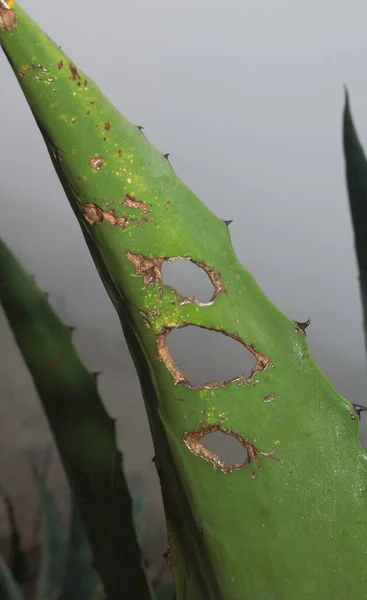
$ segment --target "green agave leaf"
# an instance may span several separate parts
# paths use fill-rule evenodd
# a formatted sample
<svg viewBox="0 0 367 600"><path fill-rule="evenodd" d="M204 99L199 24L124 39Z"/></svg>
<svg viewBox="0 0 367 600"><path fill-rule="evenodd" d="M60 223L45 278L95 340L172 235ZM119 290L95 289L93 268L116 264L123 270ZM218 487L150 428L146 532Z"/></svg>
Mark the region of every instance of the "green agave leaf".
<svg viewBox="0 0 367 600"><path fill-rule="evenodd" d="M354 407L334 389L317 368L308 351L304 324L293 321L276 309L235 255L228 228L180 180L166 159L133 124L119 114L90 78L14 3L12 11L0 9L0 41L40 129L56 171L74 211L101 278L117 310L141 383L154 443L169 532L169 561L174 572L177 600L292 600L365 598L367 575L367 457L358 440L359 421ZM243 352L252 354L255 368L230 380L192 385L170 354L166 341L171 332L189 326L203 328L231 338ZM165 261L178 258L189 260L205 271L213 284L213 299L206 304L182 296L165 284L161 268ZM203 446L203 436L219 431L234 438L246 449L247 459L241 464L229 464ZM244 228L251 226L251 203ZM268 247L268 240L259 240L259 248ZM218 152L226 151L218 141ZM213 178L229 174L214 173Z"/></svg>
<svg viewBox="0 0 367 600"><path fill-rule="evenodd" d="M4 243L0 239L0 300L21 352L32 376L49 423L92 547L97 567L110 600L120 600L122 594L128 592L126 600L144 599L152 597L143 567L141 553L135 534L132 513L132 502L122 467L122 457L116 444L115 423L107 413L98 392L96 378L81 361L73 345L69 329L60 320L52 309L44 294L25 271Z"/></svg>
<svg viewBox="0 0 367 600"><path fill-rule="evenodd" d="M346 177L350 208L354 230L355 246L358 264L364 320L364 326L367 345L367 162L365 153L355 128L350 108L348 92L346 88L345 93L345 102L343 118L343 141L346 170Z"/></svg>
<svg viewBox="0 0 367 600"><path fill-rule="evenodd" d="M1 555L0 556L0 596L1 600L24 600L18 585L9 569L6 564Z"/></svg>
<svg viewBox="0 0 367 600"><path fill-rule="evenodd" d="M41 559L36 596L36 600L47 600L59 598L62 588L65 566L65 557L66 547L64 539L62 522L60 512L57 506L53 495L48 489L40 475L35 470L34 474L38 489L39 496L42 508L42 512Z"/></svg>
<svg viewBox="0 0 367 600"><path fill-rule="evenodd" d="M93 567L93 556L88 538L81 520L79 512L74 499L72 498L70 528L69 539L67 545L67 553L66 566L62 592L60 600L91 600L93 594L100 582L99 575Z"/></svg>

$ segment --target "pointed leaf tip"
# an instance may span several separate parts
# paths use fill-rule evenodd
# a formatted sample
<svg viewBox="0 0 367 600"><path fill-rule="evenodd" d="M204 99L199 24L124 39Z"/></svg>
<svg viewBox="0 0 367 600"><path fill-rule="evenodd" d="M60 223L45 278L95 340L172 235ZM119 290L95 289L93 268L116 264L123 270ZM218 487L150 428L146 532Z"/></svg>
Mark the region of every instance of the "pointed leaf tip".
<svg viewBox="0 0 367 600"><path fill-rule="evenodd" d="M229 227L229 225L234 221L232 220L223 220L224 224L228 227Z"/></svg>

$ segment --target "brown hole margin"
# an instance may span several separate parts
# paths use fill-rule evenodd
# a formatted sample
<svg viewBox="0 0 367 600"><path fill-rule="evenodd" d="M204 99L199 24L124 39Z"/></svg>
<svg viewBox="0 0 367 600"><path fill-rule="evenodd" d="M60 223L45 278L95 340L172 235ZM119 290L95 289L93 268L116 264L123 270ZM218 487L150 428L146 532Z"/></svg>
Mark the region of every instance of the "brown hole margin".
<svg viewBox="0 0 367 600"><path fill-rule="evenodd" d="M259 470L263 470L261 466L258 462L260 456L267 458L271 458L283 464L281 459L276 458L276 448L272 446L272 451L268 453L262 452L257 448L245 437L232 431L231 427L223 428L218 424L210 425L203 424L199 430L195 430L190 432L186 431L183 437L183 441L191 453L213 464L214 470L220 470L226 474L243 469L250 465L252 462L256 462ZM240 444L247 450L247 458L242 464L227 464L217 455L204 447L201 441L203 437L209 434L214 433L219 431L232 436L237 439ZM254 471L250 474L254 479Z"/></svg>
<svg viewBox="0 0 367 600"><path fill-rule="evenodd" d="M225 330L212 327L203 327L199 325L185 322L177 327L164 327L162 334L156 335L157 351L158 360L164 363L166 367L172 376L175 385L182 384L192 389L202 389L207 388L211 389L215 388L224 387L235 381L244 381L252 378L256 372L262 372L266 367L271 359L258 351L253 345L245 342L237 333L229 334ZM240 343L243 347L256 357L256 363L252 369L250 376L246 375L242 375L223 381L215 381L201 385L193 386L180 370L179 370L170 353L167 346L166 339L169 333L174 329L185 327L190 325L217 332L227 336Z"/></svg>
<svg viewBox="0 0 367 600"><path fill-rule="evenodd" d="M144 281L145 285L154 285L159 283L168 289L173 290L181 306L188 303L193 303L199 306L203 307L212 305L219 294L226 291L222 281L220 273L207 265L202 261L195 260L190 257L180 256L174 257L164 256L160 256L150 259L141 254L135 254L128 251L124 254L134 266L136 273L144 276ZM202 302L195 296L189 297L185 297L180 294L172 287L164 284L162 272L162 266L165 261L170 263L179 259L188 260L206 272L213 286L214 290L213 294L208 302Z"/></svg>

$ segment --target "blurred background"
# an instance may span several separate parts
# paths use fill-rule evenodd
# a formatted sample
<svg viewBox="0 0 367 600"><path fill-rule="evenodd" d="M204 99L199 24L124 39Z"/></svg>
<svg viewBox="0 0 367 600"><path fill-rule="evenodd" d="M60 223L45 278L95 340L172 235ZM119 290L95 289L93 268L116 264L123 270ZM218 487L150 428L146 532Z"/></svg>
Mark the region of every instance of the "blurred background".
<svg viewBox="0 0 367 600"><path fill-rule="evenodd" d="M170 160L179 177L222 219L235 219L229 229L238 258L255 277L269 297L286 315L299 321L313 318L307 333L312 356L337 390L353 402L365 404L366 366L357 270L344 175L341 134L344 83L350 88L352 112L361 138L367 145L367 111L366 33L367 5L361 0L200 0L111 0L104 4L81 0L70 3L22 0L22 6L98 85L129 120L142 127L149 140L164 153L170 152ZM153 449L138 381L115 313L96 272L75 219L50 162L41 136L4 55L0 55L1 107L1 236L50 296L50 301L67 324L77 327L73 338L86 364L100 372L100 392L111 415L118 420L118 438L131 488L144 494L148 503L148 525L144 551L153 560L167 549L158 481L152 461ZM26 456L43 457L52 440L34 388L1 312L0 411L0 478L15 500L19 522L25 539L32 539L36 507L36 496ZM199 363L215 380L219 367L234 360L223 346L217 346L217 355L211 355L212 341L204 336L196 340L197 355L187 353L192 341L183 336L172 350L180 368L188 374ZM173 269L171 283L181 285L183 293L207 294L206 274ZM63 511L67 513L68 491L58 459L54 457L47 477ZM7 534L5 511L0 505L0 537ZM362 417L361 442L367 448L367 429ZM241 355L236 364L241 372Z"/></svg>

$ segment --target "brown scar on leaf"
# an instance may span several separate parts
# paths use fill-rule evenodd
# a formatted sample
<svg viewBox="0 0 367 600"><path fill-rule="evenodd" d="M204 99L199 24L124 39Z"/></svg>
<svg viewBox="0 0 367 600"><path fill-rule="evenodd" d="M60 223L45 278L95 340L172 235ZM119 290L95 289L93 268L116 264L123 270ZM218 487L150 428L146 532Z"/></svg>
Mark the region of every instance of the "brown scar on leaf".
<svg viewBox="0 0 367 600"><path fill-rule="evenodd" d="M9 31L16 27L18 23L17 15L14 9L9 8L4 0L1 0L0 5L0 29L4 31Z"/></svg>
<svg viewBox="0 0 367 600"><path fill-rule="evenodd" d="M125 253L126 258L132 263L137 274L144 276L144 284L147 285L154 286L158 283L163 284L162 274L161 269L163 263L165 259L164 257L158 257L151 259L147 258L143 255L139 254L135 254L127 250Z"/></svg>
<svg viewBox="0 0 367 600"><path fill-rule="evenodd" d="M103 221L107 221L112 227L119 226L124 228L128 227L130 220L123 216L117 217L114 213L114 208L108 211L104 211L97 206L96 204L92 203L84 203L83 206L83 210L84 216L87 222L92 226L97 224L101 224Z"/></svg>
<svg viewBox="0 0 367 600"><path fill-rule="evenodd" d="M251 464L255 463L260 470L262 469L259 463L259 457L270 458L279 462L284 463L281 459L276 458L276 448L272 446L272 451L267 453L260 450L245 437L232 431L231 427L223 428L219 424L208 425L205 421L198 430L190 431L185 431L183 438L185 444L191 453L213 464L214 470L220 470L226 474L231 473L235 471L244 469ZM202 438L209 434L214 433L219 431L233 437L247 450L247 458L243 463L237 464L226 464L220 457L203 446L202 442ZM255 471L252 469L251 473L252 479L256 477Z"/></svg>
<svg viewBox="0 0 367 600"><path fill-rule="evenodd" d="M246 342L236 333L230 334L224 330L213 327L203 327L196 324L185 322L175 327L164 326L161 334L156 335L157 353L157 357L159 361L163 362L173 378L174 385L182 384L192 389L209 389L225 387L236 381L243 383L252 379L255 373L263 371L267 366L271 359L258 351L253 345ZM256 363L252 369L250 375L240 375L224 381L214 381L200 385L192 385L185 376L179 369L173 359L168 349L166 339L169 333L174 329L178 329L190 325L194 325L211 331L215 331L231 338L238 342L246 349L251 352L256 359Z"/></svg>
<svg viewBox="0 0 367 600"><path fill-rule="evenodd" d="M90 166L95 170L97 170L101 169L101 168L104 163L104 158L101 156L97 157L92 157L89 162Z"/></svg>
<svg viewBox="0 0 367 600"><path fill-rule="evenodd" d="M70 79L72 79L74 82L78 77L78 79L82 79L81 78L79 74L76 66L71 62L69 62L69 68L72 75Z"/></svg>
<svg viewBox="0 0 367 600"><path fill-rule="evenodd" d="M119 203L121 204L127 208L136 209L140 210L141 214L150 214L149 206L146 202L139 200L137 200L133 194L126 194L125 198Z"/></svg>
<svg viewBox="0 0 367 600"><path fill-rule="evenodd" d="M176 564L173 557L172 546L172 539L170 534L168 534L168 547L167 551L163 555L167 562L167 565L171 568L173 568L175 565Z"/></svg>
<svg viewBox="0 0 367 600"><path fill-rule="evenodd" d="M269 395L264 397L264 402L267 403L271 402L277 398L277 396L273 394Z"/></svg>

